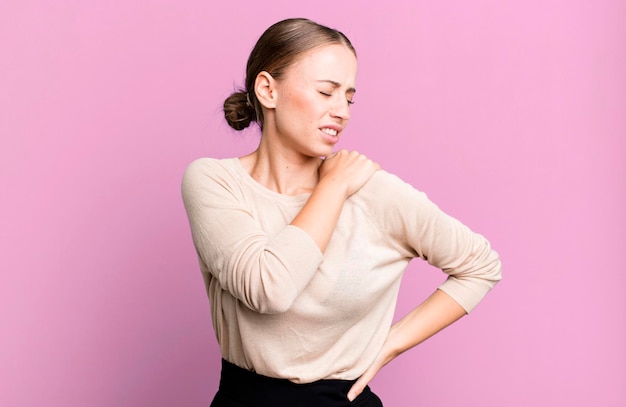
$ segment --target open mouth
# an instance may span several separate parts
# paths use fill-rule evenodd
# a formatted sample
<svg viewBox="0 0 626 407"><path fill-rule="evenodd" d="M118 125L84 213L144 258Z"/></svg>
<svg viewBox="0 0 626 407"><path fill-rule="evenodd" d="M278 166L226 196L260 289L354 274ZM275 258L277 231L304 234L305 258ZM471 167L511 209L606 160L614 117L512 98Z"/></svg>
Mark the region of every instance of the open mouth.
<svg viewBox="0 0 626 407"><path fill-rule="evenodd" d="M336 137L338 133L337 130L332 129L328 128L322 128L321 131L331 136Z"/></svg>

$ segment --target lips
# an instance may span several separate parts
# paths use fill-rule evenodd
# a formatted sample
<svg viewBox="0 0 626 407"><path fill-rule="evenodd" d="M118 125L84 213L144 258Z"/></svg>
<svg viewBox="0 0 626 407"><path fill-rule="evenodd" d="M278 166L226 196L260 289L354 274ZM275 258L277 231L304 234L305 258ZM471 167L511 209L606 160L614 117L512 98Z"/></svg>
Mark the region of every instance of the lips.
<svg viewBox="0 0 626 407"><path fill-rule="evenodd" d="M322 128L321 131L331 136L337 136L338 132L336 129L328 128Z"/></svg>
<svg viewBox="0 0 626 407"><path fill-rule="evenodd" d="M338 128L325 126L319 129L324 138L327 143L335 145L339 140L339 134L342 128Z"/></svg>

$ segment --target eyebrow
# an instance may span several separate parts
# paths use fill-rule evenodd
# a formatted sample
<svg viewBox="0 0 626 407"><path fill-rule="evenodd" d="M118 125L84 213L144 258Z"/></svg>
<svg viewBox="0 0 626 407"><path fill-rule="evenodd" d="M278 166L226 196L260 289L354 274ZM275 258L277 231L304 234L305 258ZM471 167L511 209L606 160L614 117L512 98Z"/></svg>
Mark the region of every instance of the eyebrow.
<svg viewBox="0 0 626 407"><path fill-rule="evenodd" d="M341 83L331 80L319 80L316 82L323 82L332 84L335 88L341 87ZM348 93L352 93L352 94L356 93L356 89L353 87L346 89L347 94Z"/></svg>

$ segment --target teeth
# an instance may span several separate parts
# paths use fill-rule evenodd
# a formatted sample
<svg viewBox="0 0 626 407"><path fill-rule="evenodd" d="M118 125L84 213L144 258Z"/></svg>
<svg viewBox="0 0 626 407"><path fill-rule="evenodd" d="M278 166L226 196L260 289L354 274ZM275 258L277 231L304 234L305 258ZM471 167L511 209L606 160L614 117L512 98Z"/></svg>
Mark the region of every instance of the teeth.
<svg viewBox="0 0 626 407"><path fill-rule="evenodd" d="M323 128L322 131L332 136L336 136L337 135L337 131L333 129L327 128Z"/></svg>

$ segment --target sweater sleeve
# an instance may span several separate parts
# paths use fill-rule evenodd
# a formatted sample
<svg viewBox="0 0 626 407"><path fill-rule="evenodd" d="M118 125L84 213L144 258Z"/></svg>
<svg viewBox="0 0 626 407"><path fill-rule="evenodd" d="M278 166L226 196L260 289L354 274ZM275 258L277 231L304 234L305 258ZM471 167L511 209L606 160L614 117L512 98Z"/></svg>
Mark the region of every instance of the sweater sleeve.
<svg viewBox="0 0 626 407"><path fill-rule="evenodd" d="M251 209L247 206L238 180L217 164L218 160L200 159L190 164L183 177L182 194L190 225L193 241L203 270L209 273L218 280L220 285L249 308L261 313L279 313L287 311L315 273L323 259L320 250L306 233L297 227L287 225L275 235L269 236L254 218Z"/></svg>
<svg viewBox="0 0 626 407"><path fill-rule="evenodd" d="M379 221L383 233L389 237L398 248L408 256L418 257L447 273L447 279L438 287L449 295L469 313L496 284L501 278L501 263L498 255L483 236L474 232L461 222L445 213L422 192L417 190L397 177L384 171L380 171L360 192L375 197L373 201L374 215Z"/></svg>

